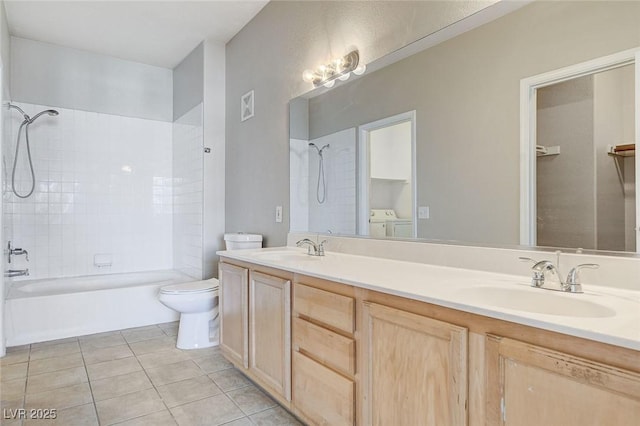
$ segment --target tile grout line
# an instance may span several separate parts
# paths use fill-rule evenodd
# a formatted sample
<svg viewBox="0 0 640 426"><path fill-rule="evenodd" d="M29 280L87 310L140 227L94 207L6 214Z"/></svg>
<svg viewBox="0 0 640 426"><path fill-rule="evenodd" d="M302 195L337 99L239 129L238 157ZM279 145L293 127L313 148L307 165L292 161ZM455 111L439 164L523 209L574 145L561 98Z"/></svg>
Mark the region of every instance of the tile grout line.
<svg viewBox="0 0 640 426"><path fill-rule="evenodd" d="M97 406L93 392L93 389L86 362L84 356L84 351L81 344L80 345L80 341L78 338L78 344L80 348L81 357L82 357L83 364L85 371L86 376L87 374L87 379L93 403L94 412L96 416L96 418L98 425L102 424L98 414L97 410Z"/></svg>

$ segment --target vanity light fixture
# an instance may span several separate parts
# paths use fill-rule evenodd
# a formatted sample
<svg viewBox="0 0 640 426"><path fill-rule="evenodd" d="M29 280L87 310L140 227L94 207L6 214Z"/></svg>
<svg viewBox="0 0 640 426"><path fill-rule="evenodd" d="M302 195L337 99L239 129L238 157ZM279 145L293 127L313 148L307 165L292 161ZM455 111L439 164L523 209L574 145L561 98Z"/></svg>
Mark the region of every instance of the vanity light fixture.
<svg viewBox="0 0 640 426"><path fill-rule="evenodd" d="M315 70L305 70L302 75L304 81L313 83L314 87L318 87L322 85L329 88L334 86L336 79L347 80L352 72L357 75L361 75L365 72L366 68L365 64L359 65L359 54L357 50L353 50L344 56L319 67Z"/></svg>

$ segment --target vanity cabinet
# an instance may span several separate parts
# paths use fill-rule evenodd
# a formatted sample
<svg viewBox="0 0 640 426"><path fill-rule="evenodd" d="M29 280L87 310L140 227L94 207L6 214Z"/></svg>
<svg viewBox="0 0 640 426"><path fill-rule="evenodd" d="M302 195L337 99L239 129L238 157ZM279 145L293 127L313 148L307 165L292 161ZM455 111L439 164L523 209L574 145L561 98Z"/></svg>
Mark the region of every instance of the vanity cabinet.
<svg viewBox="0 0 640 426"><path fill-rule="evenodd" d="M237 366L248 368L249 356L248 297L248 283L249 269L225 263L219 263L219 307L220 329L220 346L226 357Z"/></svg>
<svg viewBox="0 0 640 426"><path fill-rule="evenodd" d="M556 425L579 426L591 424L636 425L640 415L640 351L462 311L417 300L239 261L223 259L220 268L221 351L233 364L285 407L309 425Z"/></svg>
<svg viewBox="0 0 640 426"><path fill-rule="evenodd" d="M271 393L277 395L282 402L291 400L291 287L290 273L275 271L271 274L248 267L221 262L219 267L220 287L219 293L220 301L220 344L222 352L228 360Z"/></svg>
<svg viewBox="0 0 640 426"><path fill-rule="evenodd" d="M293 351L292 373L293 377L293 398L294 412L310 424L343 426L356 424L355 381L356 368L355 359L355 299L347 295L296 282L294 286ZM311 280L317 285L323 285L319 280Z"/></svg>
<svg viewBox="0 0 640 426"><path fill-rule="evenodd" d="M486 337L487 382L487 424L535 426L555 424L567 426L600 425L637 425L640 418L640 373L615 367L512 339L490 335Z"/></svg>
<svg viewBox="0 0 640 426"><path fill-rule="evenodd" d="M364 394L363 407L363 424L380 425L467 425L467 328L375 303L363 302L363 355L366 365L363 377Z"/></svg>

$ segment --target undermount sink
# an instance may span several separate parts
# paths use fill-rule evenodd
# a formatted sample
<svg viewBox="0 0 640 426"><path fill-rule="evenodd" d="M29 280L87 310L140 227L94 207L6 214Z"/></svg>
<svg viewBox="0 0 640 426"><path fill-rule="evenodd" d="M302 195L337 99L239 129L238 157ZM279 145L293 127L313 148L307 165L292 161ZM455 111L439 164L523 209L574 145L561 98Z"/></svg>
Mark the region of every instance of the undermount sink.
<svg viewBox="0 0 640 426"><path fill-rule="evenodd" d="M482 304L504 308L535 313L562 316L599 318L616 316L616 311L608 307L586 299L584 294L572 294L541 289L527 288L475 287L460 292L460 299L478 304Z"/></svg>
<svg viewBox="0 0 640 426"><path fill-rule="evenodd" d="M320 259L320 256L313 256L309 255L304 252L292 250L275 250L273 251L268 251L260 252L252 254L255 258L267 261L311 261Z"/></svg>

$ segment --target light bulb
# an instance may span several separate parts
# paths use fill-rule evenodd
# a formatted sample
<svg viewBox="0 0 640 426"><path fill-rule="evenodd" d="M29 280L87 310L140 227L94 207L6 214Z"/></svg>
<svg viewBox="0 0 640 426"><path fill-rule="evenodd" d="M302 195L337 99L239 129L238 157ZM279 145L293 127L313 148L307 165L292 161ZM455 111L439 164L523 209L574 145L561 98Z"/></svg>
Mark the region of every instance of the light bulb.
<svg viewBox="0 0 640 426"><path fill-rule="evenodd" d="M325 83L324 84L325 87L330 88L334 86L335 84L335 80L330 80L332 81L329 81Z"/></svg>
<svg viewBox="0 0 640 426"><path fill-rule="evenodd" d="M360 64L362 65L358 65L353 71L354 74L358 75L362 75L366 70L366 65L364 64Z"/></svg>
<svg viewBox="0 0 640 426"><path fill-rule="evenodd" d="M345 81L349 79L350 75L350 72L348 72L344 74L339 77L338 77L341 81Z"/></svg>
<svg viewBox="0 0 640 426"><path fill-rule="evenodd" d="M306 69L302 74L302 77L305 82L313 82L313 81L315 78L315 73L311 70Z"/></svg>

